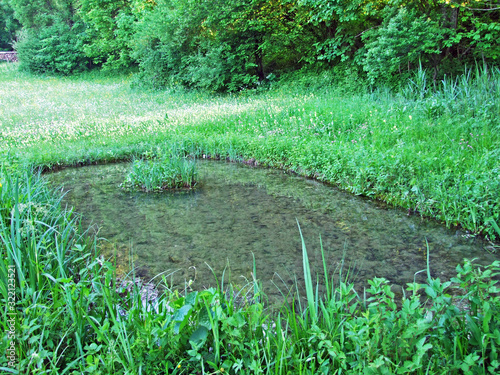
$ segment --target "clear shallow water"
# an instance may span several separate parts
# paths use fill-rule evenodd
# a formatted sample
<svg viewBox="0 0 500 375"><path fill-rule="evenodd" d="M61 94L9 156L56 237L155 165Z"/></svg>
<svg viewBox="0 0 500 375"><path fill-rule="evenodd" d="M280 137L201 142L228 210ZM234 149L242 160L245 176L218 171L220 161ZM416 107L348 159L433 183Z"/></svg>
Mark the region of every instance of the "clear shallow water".
<svg viewBox="0 0 500 375"><path fill-rule="evenodd" d="M277 286L283 290L291 287L296 279L301 286L303 282L301 242L296 218L300 223L312 267L321 272L320 234L330 270L334 272L344 257L346 266L350 266L359 286L364 286L368 278L385 277L397 287L413 281L415 273L426 268L426 238L429 245L432 276L447 279L456 275L454 267L465 258L478 258L479 263L490 263L499 257L484 250L485 243L478 239L468 238L462 233L396 210L384 208L381 204L345 193L319 182L273 170L249 167L245 165L211 161L198 161L201 186L193 191L149 194L141 192L126 192L119 187L129 168L129 164L116 164L67 169L46 176L53 186L61 186L66 195L62 201L83 215L85 225L97 224L100 237L107 239L102 244L103 251L108 256L115 252L118 267L123 273L128 269L131 253L138 274L147 279L163 272L176 272L169 278L175 287L183 288L186 281L194 280L193 288L202 288L215 285L215 278L208 264L220 280L224 271L224 281L241 286L252 279L253 255L256 263L257 276L271 300L280 296ZM423 280L425 273L417 274L417 280Z"/></svg>

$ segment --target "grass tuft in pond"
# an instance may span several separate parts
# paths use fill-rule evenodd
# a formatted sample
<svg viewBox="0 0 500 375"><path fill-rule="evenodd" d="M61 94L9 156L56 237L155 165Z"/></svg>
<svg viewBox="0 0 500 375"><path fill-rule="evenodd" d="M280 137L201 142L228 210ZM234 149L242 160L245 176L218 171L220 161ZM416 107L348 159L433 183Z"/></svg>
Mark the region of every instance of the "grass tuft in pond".
<svg viewBox="0 0 500 375"><path fill-rule="evenodd" d="M149 192L156 192L169 189L189 189L194 188L197 184L197 169L195 160L191 158L174 155L170 155L152 159L140 159L136 160L132 163L131 170L122 186L126 188L137 189Z"/></svg>

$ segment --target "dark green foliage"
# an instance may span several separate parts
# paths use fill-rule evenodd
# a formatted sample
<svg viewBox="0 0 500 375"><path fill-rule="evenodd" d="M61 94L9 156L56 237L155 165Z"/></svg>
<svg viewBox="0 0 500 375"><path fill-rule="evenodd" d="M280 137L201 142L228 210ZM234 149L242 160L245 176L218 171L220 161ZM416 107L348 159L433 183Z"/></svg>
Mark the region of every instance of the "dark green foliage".
<svg viewBox="0 0 500 375"><path fill-rule="evenodd" d="M18 41L15 45L20 63L20 68L31 72L40 73L52 73L69 74L82 71L87 69L88 60L83 53L82 48L82 41L78 38L83 26L82 24L76 24L71 27L62 22L57 22L52 25L39 29L26 29L21 33Z"/></svg>
<svg viewBox="0 0 500 375"><path fill-rule="evenodd" d="M53 24L55 16L57 19L59 15L63 18L67 18L68 5L69 5L67 0L59 2L52 0L45 1L43 0L10 0L9 2L14 11L14 16L21 24L23 28L32 28L39 29Z"/></svg>
<svg viewBox="0 0 500 375"><path fill-rule="evenodd" d="M365 34L368 42L365 47L367 51L363 60L363 66L371 83L390 80L393 75L405 73L405 77L418 66L419 62L428 66L439 60L436 56L440 54L445 30L439 27L439 23L425 16L420 16L402 7L388 22L375 30Z"/></svg>
<svg viewBox="0 0 500 375"><path fill-rule="evenodd" d="M397 0L389 2L330 0L106 0L2 0L7 11L0 23L6 23L0 42L7 46L14 37L17 19L25 31L18 43L26 60L34 58L36 62L24 64L29 69L39 72L73 72L83 52L93 65L107 69L141 68L136 80L138 86L154 87L181 86L197 88L210 92L239 91L249 88L268 87L262 83L271 82L282 74L299 70L306 66L356 73L354 79L368 79L369 83L396 86L407 79L419 66L431 70L434 83L449 74L459 74L477 61L496 66L500 57L500 22L498 8L481 0L461 2L440 0L434 2ZM61 57L57 67L49 66L55 52Z"/></svg>
<svg viewBox="0 0 500 375"><path fill-rule="evenodd" d="M332 1L328 0L304 0L298 3L303 4L303 11L308 14L307 22L313 26L318 36L315 46L317 59L328 62L330 64L336 64L352 59L356 51L362 46L360 37L364 31L376 26L381 16L379 12L383 5L364 0L349 1L339 0Z"/></svg>
<svg viewBox="0 0 500 375"><path fill-rule="evenodd" d="M173 3L169 0L161 0L154 9L145 13L142 21L137 25L137 32L134 38L134 56L139 63L141 70L140 76L143 84L156 87L163 87L169 84L178 84L183 77L182 73L185 68L185 59L191 52L191 46L197 27L201 22L202 17L199 13L203 10L204 6L189 8L190 2L183 2Z"/></svg>
<svg viewBox="0 0 500 375"><path fill-rule="evenodd" d="M21 26L18 21L14 17L14 11L8 0L0 0L0 50L10 51L15 40L15 33L19 30Z"/></svg>
<svg viewBox="0 0 500 375"><path fill-rule="evenodd" d="M267 2L255 0L239 1L187 1L161 0L151 10L146 12L137 26L137 32L134 39L134 55L140 65L142 82L155 86L161 86L181 84L190 87L201 88L210 91L237 91L242 89L255 87L267 77L271 72L301 65L302 53L311 47L298 44L306 41L308 37L297 32L296 25L293 21L296 13L292 3L274 2Z"/></svg>
<svg viewBox="0 0 500 375"><path fill-rule="evenodd" d="M346 61L364 68L371 83L396 83L407 78L409 74L417 69L420 61L424 68L433 69L433 80L442 78L446 74L454 74L462 72L465 65L474 63L475 59L480 59L489 64L498 62L500 28L498 10L494 6L484 2L451 2L447 1L429 2L409 2L400 0L387 3L381 3L360 0L353 2L321 0L303 0L302 11L308 14L308 23L316 32L316 59L336 65L340 62Z"/></svg>
<svg viewBox="0 0 500 375"><path fill-rule="evenodd" d="M18 56L22 69L37 73L53 73L68 74L81 71L86 69L87 60L82 51L82 41L80 36L86 26L80 20L77 14L73 0L58 1L54 0L45 1L37 0L12 0L11 3L16 17L24 27L18 34L17 41L14 46L18 52Z"/></svg>
<svg viewBox="0 0 500 375"><path fill-rule="evenodd" d="M134 44L135 57L139 60L141 71L140 75L142 82L155 86L161 86L182 84L186 86L202 88L210 91L233 90L241 86L253 86L256 81L251 71L254 65L249 58L248 46L241 39L236 44L236 39L225 36L223 30L225 25L221 25L210 11L211 7L215 6L224 11L223 3L216 4L212 2L161 0L152 11L146 13L143 21L138 26ZM256 43L254 49L259 47Z"/></svg>
<svg viewBox="0 0 500 375"><path fill-rule="evenodd" d="M386 7L379 14L384 17L380 25L363 34L364 47L359 50L359 62L366 72L371 83L398 82L405 79L421 65L432 70L432 77L435 82L446 75L462 73L466 65L472 65L479 59L489 64L498 62L500 25L498 15L487 3L473 1L457 3L445 1L408 3L403 0Z"/></svg>

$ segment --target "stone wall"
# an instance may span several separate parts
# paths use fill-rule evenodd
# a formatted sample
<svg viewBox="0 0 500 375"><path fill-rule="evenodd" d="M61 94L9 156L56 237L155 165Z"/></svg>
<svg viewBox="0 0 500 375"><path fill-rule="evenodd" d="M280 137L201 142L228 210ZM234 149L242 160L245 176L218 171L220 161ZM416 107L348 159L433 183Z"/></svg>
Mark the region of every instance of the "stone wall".
<svg viewBox="0 0 500 375"><path fill-rule="evenodd" d="M0 52L0 60L2 60L10 62L14 62L18 61L17 56L17 52L12 51L10 52Z"/></svg>

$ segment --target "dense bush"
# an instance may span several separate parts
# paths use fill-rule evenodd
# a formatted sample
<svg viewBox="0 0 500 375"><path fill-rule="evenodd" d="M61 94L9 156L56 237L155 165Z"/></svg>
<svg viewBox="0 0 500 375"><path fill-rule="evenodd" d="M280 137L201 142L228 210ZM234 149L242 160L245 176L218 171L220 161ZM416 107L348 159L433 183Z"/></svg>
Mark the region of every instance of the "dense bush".
<svg viewBox="0 0 500 375"><path fill-rule="evenodd" d="M84 26L83 24L76 24L71 27L62 22L58 22L51 26L45 27L39 30L33 29L26 29L20 34L18 42L15 45L20 63L20 68L31 72L40 73L52 73L69 74L83 71L87 69L89 60L84 54L82 50L82 42L79 35Z"/></svg>
<svg viewBox="0 0 500 375"><path fill-rule="evenodd" d="M131 1L127 0L112 1L100 0L81 0L79 3L79 15L87 26L82 37L84 41L83 50L86 56L92 59L93 64L101 66L105 69L120 69L127 68L133 65L133 60L130 55L131 50L129 44L134 32L133 27L137 19L132 9L133 5Z"/></svg>
<svg viewBox="0 0 500 375"><path fill-rule="evenodd" d="M409 76L419 64L437 67L441 50L440 46L444 37L445 30L439 26L438 22L432 20L426 16L419 16L402 7L386 24L365 34L367 42L365 46L367 52L363 60L363 66L371 83L383 81L390 81L393 76L404 73L405 78Z"/></svg>
<svg viewBox="0 0 500 375"><path fill-rule="evenodd" d="M143 21L138 24L134 44L135 56L139 62L142 80L154 86L160 86L180 84L212 91L236 90L243 87L253 87L258 80L254 72L256 66L253 54L260 45L250 36L246 36L236 30L225 30L227 21L215 16L211 11L212 4L193 1L164 1L158 1L158 5L145 15ZM220 8L225 8L221 1Z"/></svg>

